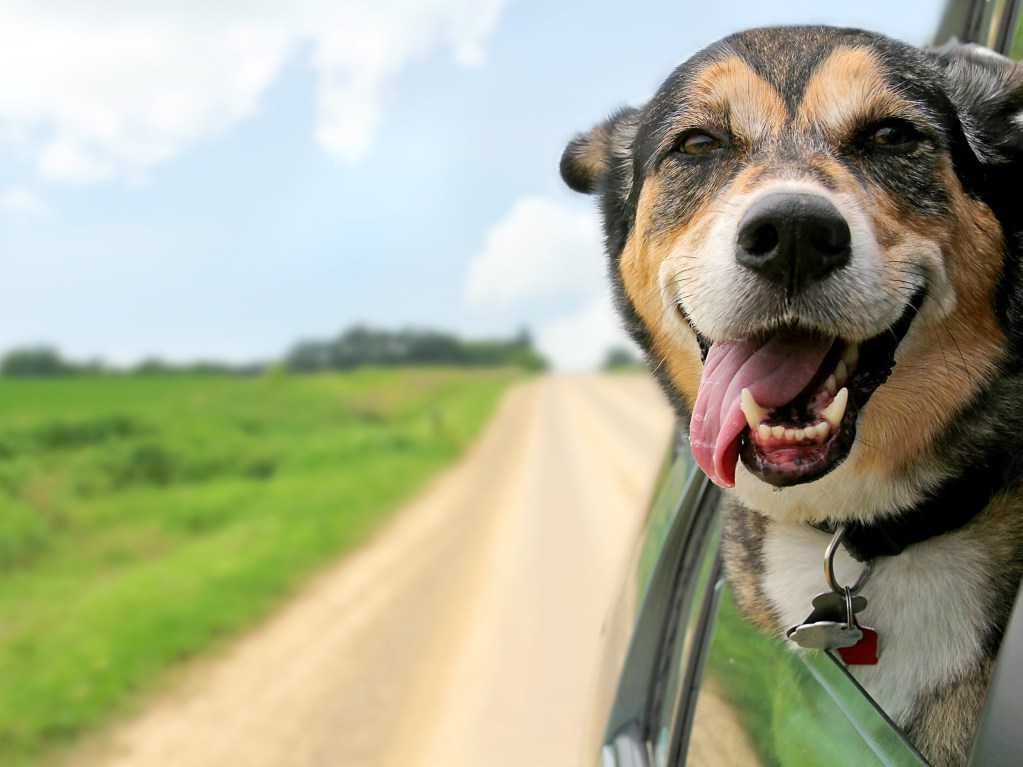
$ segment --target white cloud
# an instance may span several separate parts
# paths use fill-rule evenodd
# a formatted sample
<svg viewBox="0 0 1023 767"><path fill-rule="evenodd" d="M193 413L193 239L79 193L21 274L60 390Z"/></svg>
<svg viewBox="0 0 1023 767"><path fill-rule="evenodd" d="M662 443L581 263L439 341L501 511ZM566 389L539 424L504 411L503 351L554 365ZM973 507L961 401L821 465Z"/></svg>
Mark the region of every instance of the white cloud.
<svg viewBox="0 0 1023 767"><path fill-rule="evenodd" d="M31 217L40 218L49 216L51 212L48 206L34 194L22 188L12 188L0 193L0 207L12 213Z"/></svg>
<svg viewBox="0 0 1023 767"><path fill-rule="evenodd" d="M464 294L470 305L504 308L522 300L571 294L591 297L603 289L604 260L598 216L590 211L580 212L543 198L529 197L516 202L509 214L489 231L483 250L470 263Z"/></svg>
<svg viewBox="0 0 1023 767"><path fill-rule="evenodd" d="M465 302L475 307L503 310L536 299L555 300L580 307L574 311L566 311L536 329L536 346L559 370L593 369L603 361L608 349L615 347L633 348L613 308L605 275L606 268L599 217L592 211L579 211L546 198L528 197L515 202L508 215L490 229L482 250L470 263L464 288Z"/></svg>
<svg viewBox="0 0 1023 767"><path fill-rule="evenodd" d="M614 310L608 293L604 292L587 303L580 311L559 317L540 327L536 334L536 346L543 355L552 361L558 370L590 370L599 366L604 360L609 349L622 348L636 350L636 356L640 357L638 350L622 328L621 322Z"/></svg>
<svg viewBox="0 0 1023 767"><path fill-rule="evenodd" d="M315 137L325 151L345 161L359 161L369 149L385 110L390 82L413 61L440 49L464 66L480 62L483 42L495 26L502 0L295 0L288 2L215 3L175 0L137 4L117 0L33 2L10 0L0 10L0 48L5 54L0 74L0 140L32 156L41 177L84 183L112 177L136 178L145 170L169 159L193 142L218 134L257 111L259 100L290 58L305 52L317 78Z"/></svg>

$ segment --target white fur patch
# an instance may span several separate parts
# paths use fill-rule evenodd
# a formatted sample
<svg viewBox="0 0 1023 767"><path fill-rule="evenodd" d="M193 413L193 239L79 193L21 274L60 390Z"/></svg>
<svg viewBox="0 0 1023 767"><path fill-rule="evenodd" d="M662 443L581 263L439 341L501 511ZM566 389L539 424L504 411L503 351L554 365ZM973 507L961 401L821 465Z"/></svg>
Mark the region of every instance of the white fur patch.
<svg viewBox="0 0 1023 767"><path fill-rule="evenodd" d="M912 546L899 556L878 558L873 574L861 593L868 599L868 607L857 616L862 624L878 630L880 659L877 666L852 666L849 670L894 721L904 725L919 697L977 662L982 653L981 640L987 621L984 608L985 569L992 566L982 548L960 531ZM811 613L813 596L828 589L823 576L823 555L830 536L803 525L771 524L764 543L765 592L787 627L801 622ZM840 582L851 586L863 567L840 549L836 557L836 574Z"/></svg>
<svg viewBox="0 0 1023 767"><path fill-rule="evenodd" d="M904 477L874 476L861 468L856 468L864 451L870 449L860 443L855 443L847 459L833 471L814 482L781 489L768 484L751 473L740 460L737 465L735 492L747 508L757 509L773 521L788 523L821 522L824 518L868 521L893 509L910 507L920 500L926 490L940 481L940 477L921 477L914 480ZM827 499L826 505L822 505L821 499Z"/></svg>

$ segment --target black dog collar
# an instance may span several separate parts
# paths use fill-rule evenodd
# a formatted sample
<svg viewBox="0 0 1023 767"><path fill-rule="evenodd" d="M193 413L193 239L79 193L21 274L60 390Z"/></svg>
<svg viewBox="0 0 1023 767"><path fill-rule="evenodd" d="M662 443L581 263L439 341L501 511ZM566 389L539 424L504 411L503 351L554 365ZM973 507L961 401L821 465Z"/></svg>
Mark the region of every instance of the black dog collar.
<svg viewBox="0 0 1023 767"><path fill-rule="evenodd" d="M895 556L910 546L950 532L964 526L985 508L1002 483L1003 472L1000 462L973 470L945 483L919 504L870 523L825 521L821 523L811 523L812 527L833 535L841 523L846 527L843 544L852 557L861 562L867 562L879 556Z"/></svg>

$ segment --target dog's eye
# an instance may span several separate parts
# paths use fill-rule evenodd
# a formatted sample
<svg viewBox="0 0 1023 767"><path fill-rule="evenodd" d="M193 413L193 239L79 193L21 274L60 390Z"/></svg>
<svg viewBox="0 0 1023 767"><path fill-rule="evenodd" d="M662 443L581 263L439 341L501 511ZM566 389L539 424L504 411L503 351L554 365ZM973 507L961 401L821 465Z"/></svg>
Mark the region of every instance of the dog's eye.
<svg viewBox="0 0 1023 767"><path fill-rule="evenodd" d="M721 141L718 139L706 133L695 131L684 136L678 145L679 151L691 155L699 155L714 151L721 147Z"/></svg>
<svg viewBox="0 0 1023 767"><path fill-rule="evenodd" d="M870 143L877 147L896 149L907 149L918 142L920 134L912 125L900 120L889 120L875 127L869 137Z"/></svg>

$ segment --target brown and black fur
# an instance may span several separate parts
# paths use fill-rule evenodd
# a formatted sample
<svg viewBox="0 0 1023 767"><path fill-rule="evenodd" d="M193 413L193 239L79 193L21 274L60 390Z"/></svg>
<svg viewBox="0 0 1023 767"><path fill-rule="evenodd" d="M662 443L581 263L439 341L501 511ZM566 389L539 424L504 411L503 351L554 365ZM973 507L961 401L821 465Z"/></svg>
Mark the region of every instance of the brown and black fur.
<svg viewBox="0 0 1023 767"><path fill-rule="evenodd" d="M966 45L928 52L860 30L805 27L753 30L728 37L697 54L674 71L645 106L621 110L568 144L560 169L570 188L599 196L617 307L683 422L689 424L707 345L729 333L754 332L783 304L815 330L839 324L855 336L871 322L862 302L839 320L824 300L797 306L751 279L719 287L707 275L707 245L719 218L767 185L789 181L854 200L883 258L872 274L880 287L876 299L911 301L907 275L927 283L922 305L898 351L894 370L858 413L855 445L839 471L780 494L778 505L748 478L731 492L726 519L725 555L737 600L750 617L767 631L782 633L791 620L772 596L764 547L792 534L798 539L807 523L875 520L898 515L905 506L946 496L982 475L991 493L990 503L966 525L936 542L918 543L910 557L955 544L950 568L961 567L978 605L974 620L980 648L945 678L928 679L895 719L935 765L964 765L991 668L1023 569L1023 266L1023 66ZM895 117L915 130L912 149L880 151L863 136ZM679 143L698 129L721 138L720 151L694 157L681 152ZM843 493L874 500L836 512L831 500L837 483ZM900 586L890 578L874 599L894 601L920 584ZM899 503L882 504L887 485ZM894 561L877 565L896 574L900 565Z"/></svg>

